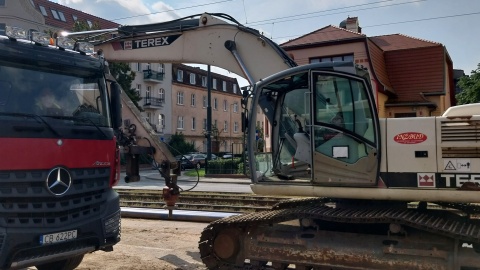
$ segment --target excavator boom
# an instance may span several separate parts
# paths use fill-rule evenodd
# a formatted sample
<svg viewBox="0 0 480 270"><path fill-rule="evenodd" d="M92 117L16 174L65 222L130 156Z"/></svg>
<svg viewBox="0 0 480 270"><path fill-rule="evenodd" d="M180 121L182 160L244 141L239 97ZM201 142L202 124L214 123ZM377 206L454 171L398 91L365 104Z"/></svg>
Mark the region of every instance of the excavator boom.
<svg viewBox="0 0 480 270"><path fill-rule="evenodd" d="M109 29L104 32L94 31L72 33L68 36L99 40L99 35L108 34L115 34L114 38L96 42L95 49L101 50L106 59L111 62L186 63L206 64L219 67L239 75L247 79L252 85L262 79L268 76L297 65L294 61L275 43L254 29L243 26L232 18L224 14L209 14L205 13L168 22L136 26L122 26L117 29Z"/></svg>

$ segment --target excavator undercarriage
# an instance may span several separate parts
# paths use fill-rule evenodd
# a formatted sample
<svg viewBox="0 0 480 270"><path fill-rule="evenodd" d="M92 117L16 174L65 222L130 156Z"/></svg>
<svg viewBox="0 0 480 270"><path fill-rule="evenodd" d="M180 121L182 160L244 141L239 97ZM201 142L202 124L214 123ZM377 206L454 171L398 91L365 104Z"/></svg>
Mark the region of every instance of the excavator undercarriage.
<svg viewBox="0 0 480 270"><path fill-rule="evenodd" d="M271 210L230 217L213 222L203 231L199 244L202 259L209 269L423 269L447 269L452 270L469 269L480 269L480 255L477 251L480 243L480 221L470 218L480 212L478 207L473 206L450 204L448 210L440 206L432 209L432 203L428 207L423 203L412 205L391 204L387 202L367 203L359 201L337 202L328 199L314 198L280 203Z"/></svg>

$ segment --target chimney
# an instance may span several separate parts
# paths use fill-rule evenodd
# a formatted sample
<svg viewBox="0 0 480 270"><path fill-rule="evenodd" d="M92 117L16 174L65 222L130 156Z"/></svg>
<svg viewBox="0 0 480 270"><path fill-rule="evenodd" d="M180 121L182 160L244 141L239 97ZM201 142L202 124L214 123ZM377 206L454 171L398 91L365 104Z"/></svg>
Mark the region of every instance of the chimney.
<svg viewBox="0 0 480 270"><path fill-rule="evenodd" d="M361 27L359 26L358 17L347 17L347 19L341 22L339 26L342 28L358 33L361 33Z"/></svg>

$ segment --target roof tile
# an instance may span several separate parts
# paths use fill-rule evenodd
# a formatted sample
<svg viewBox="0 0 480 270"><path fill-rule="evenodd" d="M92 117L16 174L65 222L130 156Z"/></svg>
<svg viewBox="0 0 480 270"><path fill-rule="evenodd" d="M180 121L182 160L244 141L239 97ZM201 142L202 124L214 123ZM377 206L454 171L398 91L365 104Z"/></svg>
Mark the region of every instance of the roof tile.
<svg viewBox="0 0 480 270"><path fill-rule="evenodd" d="M77 18L77 19L85 22L88 20L94 23L98 23L101 29L115 28L119 26L119 24L111 21L100 18L90 14L85 13L81 11L64 6L48 0L32 0L35 4L35 8L40 12L39 5L43 6L46 10L48 16L44 16L46 25L57 28L67 30L72 30L75 22L73 18L74 14ZM59 20L54 18L51 10L61 11L64 15L66 21Z"/></svg>
<svg viewBox="0 0 480 270"><path fill-rule="evenodd" d="M392 34L388 35L369 37L370 41L371 40L384 51L390 51L397 50L418 48L427 47L438 46L443 44L434 42L405 35L401 34Z"/></svg>
<svg viewBox="0 0 480 270"><path fill-rule="evenodd" d="M363 34L358 33L338 27L331 25L325 27L312 32L295 39L286 42L280 45L281 47L285 48L297 46L302 45L315 44L319 43L335 41L360 38L364 38L367 37Z"/></svg>

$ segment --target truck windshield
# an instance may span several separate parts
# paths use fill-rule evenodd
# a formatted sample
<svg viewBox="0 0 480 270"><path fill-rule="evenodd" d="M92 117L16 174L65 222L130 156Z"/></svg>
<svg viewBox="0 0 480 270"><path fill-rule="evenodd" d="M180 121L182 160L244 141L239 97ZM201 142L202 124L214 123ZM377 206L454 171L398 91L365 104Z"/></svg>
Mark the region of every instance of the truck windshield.
<svg viewBox="0 0 480 270"><path fill-rule="evenodd" d="M53 70L51 65L42 68L42 64L33 66L20 64L4 63L0 61L0 117L10 117L21 114L29 114L41 117L46 122L54 127L58 125L95 126L95 128L111 126L108 107L105 83L102 73L85 70L62 70L59 66L59 70Z"/></svg>

